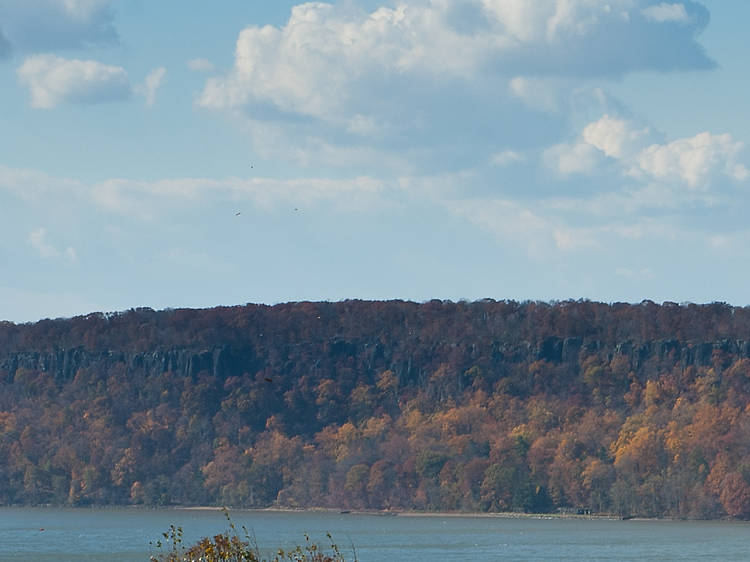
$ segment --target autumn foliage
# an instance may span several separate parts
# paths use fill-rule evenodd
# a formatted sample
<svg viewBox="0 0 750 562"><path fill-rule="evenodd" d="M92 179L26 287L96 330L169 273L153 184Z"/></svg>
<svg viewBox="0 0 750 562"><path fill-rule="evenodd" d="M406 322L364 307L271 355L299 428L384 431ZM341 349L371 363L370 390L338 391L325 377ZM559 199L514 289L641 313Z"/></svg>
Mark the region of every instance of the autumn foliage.
<svg viewBox="0 0 750 562"><path fill-rule="evenodd" d="M388 509L545 512L559 510L650 516L750 518L750 309L711 305L502 302L375 302L349 301L189 310L138 310L0 327L0 504L191 504Z"/></svg>

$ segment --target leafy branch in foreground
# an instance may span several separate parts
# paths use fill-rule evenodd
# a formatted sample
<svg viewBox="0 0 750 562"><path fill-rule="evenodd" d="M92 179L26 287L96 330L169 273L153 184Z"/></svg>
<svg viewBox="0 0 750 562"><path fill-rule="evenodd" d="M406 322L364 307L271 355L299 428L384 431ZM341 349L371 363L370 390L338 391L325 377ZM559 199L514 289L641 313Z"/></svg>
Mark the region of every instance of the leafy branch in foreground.
<svg viewBox="0 0 750 562"><path fill-rule="evenodd" d="M159 540L151 544L157 549L167 550L149 558L153 562L322 562L346 562L339 548L333 541L330 533L325 534L331 542L329 550L325 550L317 544L311 542L309 536L305 535L305 544L296 546L293 550L286 551L280 548L272 559L262 557L255 538L243 524L241 528L245 538L240 537L227 509L223 508L223 512L229 524L229 529L212 537L204 537L192 546L186 547L183 541L183 530L180 526L170 525L170 529L162 534L164 541ZM357 562L356 553L353 548L353 562Z"/></svg>

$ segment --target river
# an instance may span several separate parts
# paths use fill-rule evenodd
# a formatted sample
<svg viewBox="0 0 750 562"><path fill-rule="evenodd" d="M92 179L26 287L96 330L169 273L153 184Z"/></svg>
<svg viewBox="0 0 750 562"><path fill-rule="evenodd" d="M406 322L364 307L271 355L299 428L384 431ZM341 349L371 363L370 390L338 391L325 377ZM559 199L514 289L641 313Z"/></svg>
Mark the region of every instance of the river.
<svg viewBox="0 0 750 562"><path fill-rule="evenodd" d="M599 560L614 561L663 560L702 560L742 561L750 559L750 525L738 522L626 521L599 519L520 518L470 516L393 516L307 512L276 512L233 510L231 514L236 527L246 526L256 537L262 552L270 553L279 547L288 548L304 542L305 533L320 544L327 543L326 533L330 533L348 560L352 560L352 544L360 562L387 562L406 559L410 562L500 560L528 561L549 560ZM147 561L156 550L148 546L173 524L182 526L186 543L226 530L227 526L223 513L213 510L164 509L158 510L122 509L0 508L0 561Z"/></svg>

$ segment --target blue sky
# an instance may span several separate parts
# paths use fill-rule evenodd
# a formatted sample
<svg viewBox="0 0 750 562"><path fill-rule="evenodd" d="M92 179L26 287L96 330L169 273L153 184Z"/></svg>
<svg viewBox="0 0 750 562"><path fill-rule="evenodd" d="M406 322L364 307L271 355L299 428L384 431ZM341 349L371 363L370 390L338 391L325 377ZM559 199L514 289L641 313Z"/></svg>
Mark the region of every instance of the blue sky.
<svg viewBox="0 0 750 562"><path fill-rule="evenodd" d="M742 0L354 0L326 3L224 1L220 3L132 0L0 0L0 283L0 318L18 322L143 306L160 308L346 299L507 299L712 302L750 305L745 277L750 274L750 232L746 209L750 201L750 115L746 102L750 76L745 29L750 18L750 4Z"/></svg>

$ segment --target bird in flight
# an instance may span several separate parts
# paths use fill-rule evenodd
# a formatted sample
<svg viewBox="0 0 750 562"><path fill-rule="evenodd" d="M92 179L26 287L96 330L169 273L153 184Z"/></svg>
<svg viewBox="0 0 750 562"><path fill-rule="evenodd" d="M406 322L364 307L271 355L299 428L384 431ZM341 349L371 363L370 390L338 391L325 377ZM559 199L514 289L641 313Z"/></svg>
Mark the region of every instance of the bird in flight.
<svg viewBox="0 0 750 562"><path fill-rule="evenodd" d="M241 215L241 211L237 211L235 214L235 216L239 216Z"/></svg>

